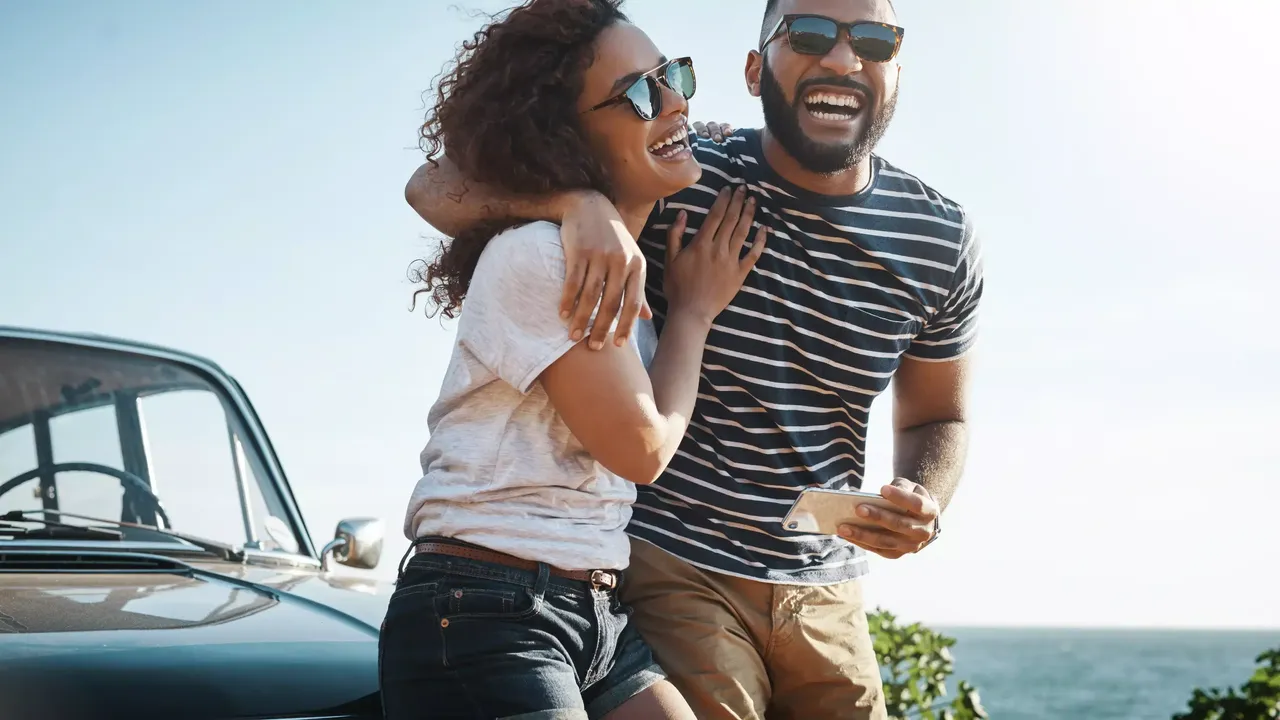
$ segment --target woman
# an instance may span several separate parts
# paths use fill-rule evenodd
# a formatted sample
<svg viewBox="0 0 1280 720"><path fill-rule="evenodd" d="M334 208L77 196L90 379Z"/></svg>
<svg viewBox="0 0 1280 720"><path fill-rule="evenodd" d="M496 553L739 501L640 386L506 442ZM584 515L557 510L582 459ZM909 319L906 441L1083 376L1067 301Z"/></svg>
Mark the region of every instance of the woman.
<svg viewBox="0 0 1280 720"><path fill-rule="evenodd" d="M416 540L387 612L380 648L380 682L388 718L692 718L692 712L660 671L616 594L630 552L625 532L637 483L651 483L676 452L694 405L704 343L714 317L725 308L764 249L763 228L743 256L755 209L739 195L722 197L691 243L683 249L684 217L671 229L664 278L669 314L647 372L634 340L593 350L568 336L568 322L558 311L566 265L557 226L547 222L509 223L470 231L448 242L422 275L433 303L447 316L461 315L456 342L440 395L428 418L431 437L421 457L424 473L408 506L405 534ZM532 195L594 190L611 199L635 238L657 201L697 181L701 172L688 147L686 114L695 79L689 59L666 61L645 34L629 23L614 0L531 0L475 35L443 82L421 135L429 158L443 150L466 176L511 192Z"/></svg>

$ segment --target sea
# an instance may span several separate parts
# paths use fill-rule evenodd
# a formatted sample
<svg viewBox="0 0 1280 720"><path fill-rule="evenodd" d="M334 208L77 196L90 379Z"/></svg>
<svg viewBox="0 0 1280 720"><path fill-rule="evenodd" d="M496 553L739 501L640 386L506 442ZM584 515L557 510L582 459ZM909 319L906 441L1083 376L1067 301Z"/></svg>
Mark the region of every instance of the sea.
<svg viewBox="0 0 1280 720"><path fill-rule="evenodd" d="M1267 649L1280 647L1280 629L1260 631L1065 629L989 629L937 628L958 641L952 649L956 669L948 688L953 694L958 680L967 679L978 689L983 704L993 720L1086 719L1095 720L1170 720L1175 713L1185 711L1194 687L1240 687L1256 669L1256 657Z"/></svg>

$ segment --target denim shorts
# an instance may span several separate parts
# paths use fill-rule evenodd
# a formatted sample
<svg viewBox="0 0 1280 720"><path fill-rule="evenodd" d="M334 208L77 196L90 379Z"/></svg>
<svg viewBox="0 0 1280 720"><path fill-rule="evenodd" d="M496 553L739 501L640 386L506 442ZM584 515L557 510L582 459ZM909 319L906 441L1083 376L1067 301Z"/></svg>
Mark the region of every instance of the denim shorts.
<svg viewBox="0 0 1280 720"><path fill-rule="evenodd" d="M589 720L601 718L664 678L648 647L629 621L631 610L620 603L616 590L594 589L589 583L552 576L544 563L529 571L494 563L423 552L408 561L390 601L380 637L379 679L385 716L389 720L416 718L456 719Z"/></svg>

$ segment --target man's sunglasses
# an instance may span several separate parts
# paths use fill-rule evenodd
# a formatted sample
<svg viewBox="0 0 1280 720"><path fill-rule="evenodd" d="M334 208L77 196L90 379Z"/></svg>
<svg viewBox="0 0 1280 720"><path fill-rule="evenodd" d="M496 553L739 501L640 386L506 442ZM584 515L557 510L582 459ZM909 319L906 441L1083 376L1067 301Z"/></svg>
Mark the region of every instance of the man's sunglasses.
<svg viewBox="0 0 1280 720"><path fill-rule="evenodd" d="M855 54L864 61L881 63L890 61L897 55L905 32L903 28L883 23L868 21L843 23L824 16L812 15L785 15L768 35L761 48L774 40L785 25L790 46L796 53L808 55L825 55L833 49L843 34L847 32Z"/></svg>
<svg viewBox="0 0 1280 720"><path fill-rule="evenodd" d="M672 60L645 73L638 78L624 91L590 108L588 112L623 103L629 102L634 110L641 119L648 121L655 119L662 111L663 106L662 93L659 83L673 90L687 100L694 96L696 88L696 77L690 57L685 57Z"/></svg>

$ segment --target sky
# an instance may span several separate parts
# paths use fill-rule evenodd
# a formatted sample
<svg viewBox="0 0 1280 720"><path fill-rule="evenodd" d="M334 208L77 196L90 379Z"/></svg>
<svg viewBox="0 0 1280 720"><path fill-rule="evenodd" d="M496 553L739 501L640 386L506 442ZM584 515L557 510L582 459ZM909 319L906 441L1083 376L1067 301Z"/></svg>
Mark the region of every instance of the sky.
<svg viewBox="0 0 1280 720"><path fill-rule="evenodd" d="M1270 46L1280 7L1252 0L897 1L906 34L899 111L878 152L968 208L983 235L987 280L971 404L972 445L965 475L938 542L916 557L872 563L868 599L905 618L946 625L1280 627L1280 548L1276 534L1280 493L1275 267L1280 266L1272 169L1280 164L1272 91L1280 63ZM403 202L403 185L423 157L415 147L428 87L461 41L506 3L405 0L182 3L0 0L0 324L103 333L173 346L212 357L243 383L267 426L318 545L343 516L385 518L388 538L378 575L388 578L405 546L400 527L453 339L453 325L410 311L409 264L430 252L438 235ZM757 41L762 0L632 0L625 9L668 56L693 55L700 82L691 117L757 127L763 116L741 78L747 52ZM868 477L890 480L890 404L885 396L873 408Z"/></svg>

